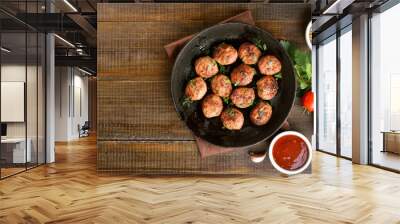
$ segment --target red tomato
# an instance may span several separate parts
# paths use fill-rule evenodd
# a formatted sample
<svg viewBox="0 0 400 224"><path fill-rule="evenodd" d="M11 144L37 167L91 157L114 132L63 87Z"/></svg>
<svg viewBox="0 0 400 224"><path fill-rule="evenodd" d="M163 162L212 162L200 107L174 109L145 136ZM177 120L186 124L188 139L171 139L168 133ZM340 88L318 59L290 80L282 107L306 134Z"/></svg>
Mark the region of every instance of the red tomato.
<svg viewBox="0 0 400 224"><path fill-rule="evenodd" d="M312 91L308 91L302 96L301 101L302 99L302 106L309 112L313 112L314 110L314 95Z"/></svg>

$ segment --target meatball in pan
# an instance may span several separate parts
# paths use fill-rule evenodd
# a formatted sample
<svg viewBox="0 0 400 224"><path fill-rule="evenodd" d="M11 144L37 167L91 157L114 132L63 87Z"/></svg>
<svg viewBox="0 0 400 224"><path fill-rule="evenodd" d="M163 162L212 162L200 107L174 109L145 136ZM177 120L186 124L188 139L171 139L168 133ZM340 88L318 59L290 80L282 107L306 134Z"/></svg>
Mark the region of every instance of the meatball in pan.
<svg viewBox="0 0 400 224"><path fill-rule="evenodd" d="M186 97L193 101L201 100L203 98L207 91L207 85L205 81L200 77L196 77L188 82L185 89L185 93Z"/></svg>
<svg viewBox="0 0 400 224"><path fill-rule="evenodd" d="M278 58L272 55L268 55L261 57L261 58L258 63L258 67L261 73L265 75L273 75L281 71L281 67L282 67L281 63Z"/></svg>
<svg viewBox="0 0 400 224"><path fill-rule="evenodd" d="M231 100L234 105L239 108L246 108L252 105L252 104L255 99L255 93L253 89L252 88L240 87L233 91L230 97Z"/></svg>
<svg viewBox="0 0 400 224"><path fill-rule="evenodd" d="M198 58L195 62L195 68L196 74L197 74L201 77L205 78L209 78L217 74L219 70L216 61L212 58L208 56Z"/></svg>
<svg viewBox="0 0 400 224"><path fill-rule="evenodd" d="M219 96L224 97L229 97L232 91L232 87L230 79L226 76L222 74L219 74L212 78L211 82L211 86L212 92Z"/></svg>
<svg viewBox="0 0 400 224"><path fill-rule="evenodd" d="M250 66L245 64L242 64L233 69L233 70L230 77L231 77L231 80L234 86L245 86L251 83L255 74L256 74L256 70Z"/></svg>
<svg viewBox="0 0 400 224"><path fill-rule="evenodd" d="M235 108L228 108L224 110L221 115L221 120L225 128L231 130L239 130L243 127L244 121L244 117L241 111Z"/></svg>
<svg viewBox="0 0 400 224"><path fill-rule="evenodd" d="M270 119L272 115L272 106L266 102L260 101L262 102L257 103L251 111L250 114L250 119L252 123L258 126L259 126L267 124Z"/></svg>
<svg viewBox="0 0 400 224"><path fill-rule="evenodd" d="M236 49L231 45L224 43L220 43L216 48L213 53L213 57L219 64L224 65L228 65L232 64L236 61L238 57L238 53Z"/></svg>
<svg viewBox="0 0 400 224"><path fill-rule="evenodd" d="M274 77L272 76L265 76L263 77L257 81L256 85L257 87L257 93L260 98L264 100L270 100L277 94L279 87L278 88L278 83Z"/></svg>
<svg viewBox="0 0 400 224"><path fill-rule="evenodd" d="M246 42L240 45L238 53L240 59L246 64L252 65L257 63L262 53L259 48L255 45L249 42Z"/></svg>
<svg viewBox="0 0 400 224"><path fill-rule="evenodd" d="M207 118L219 117L223 109L223 102L221 98L218 95L212 94L208 95L203 99L203 100L201 105L203 114Z"/></svg>

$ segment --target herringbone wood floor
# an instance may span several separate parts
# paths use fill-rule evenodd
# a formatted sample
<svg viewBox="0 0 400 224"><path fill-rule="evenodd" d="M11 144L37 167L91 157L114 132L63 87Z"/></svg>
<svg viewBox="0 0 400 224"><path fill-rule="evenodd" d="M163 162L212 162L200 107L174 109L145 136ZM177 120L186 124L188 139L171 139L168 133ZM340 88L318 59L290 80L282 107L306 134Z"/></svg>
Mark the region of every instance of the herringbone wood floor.
<svg viewBox="0 0 400 224"><path fill-rule="evenodd" d="M175 223L375 223L400 223L400 175L381 170L373 167L353 165L348 161L320 153L316 153L313 163L313 173L309 175L301 175L289 178L276 176L259 178L232 177L228 178L186 177L167 177L154 178L101 175L97 174L95 166L96 156L96 145L93 137L80 141L57 145L57 163L43 166L19 175L0 181L0 223Z"/></svg>

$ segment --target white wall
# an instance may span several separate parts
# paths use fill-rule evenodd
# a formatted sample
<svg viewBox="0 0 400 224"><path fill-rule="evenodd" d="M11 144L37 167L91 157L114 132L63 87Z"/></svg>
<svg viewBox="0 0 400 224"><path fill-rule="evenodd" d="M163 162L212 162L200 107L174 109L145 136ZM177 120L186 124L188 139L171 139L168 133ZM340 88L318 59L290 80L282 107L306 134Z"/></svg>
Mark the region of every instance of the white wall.
<svg viewBox="0 0 400 224"><path fill-rule="evenodd" d="M25 138L26 135L29 140L29 142L32 153L32 161L36 163L36 158L39 158L39 163L44 163L44 157L45 143L44 136L45 132L44 127L45 123L44 118L44 79L43 81L44 75L42 72L42 67L33 66L31 65L25 66L25 63L21 64L16 62L14 63L6 63L1 66L1 82L24 82L26 85L26 106L22 107L22 113L26 113L26 120L22 122L6 122L7 126L7 138ZM9 110L12 108L1 108L1 110ZM40 155L37 157L37 152ZM6 95L1 97L7 97Z"/></svg>
<svg viewBox="0 0 400 224"><path fill-rule="evenodd" d="M45 79L46 87L46 119L46 163L50 163L55 162L55 39L53 34L50 33L46 35L46 75ZM51 1L46 1L46 6L50 12L54 12L54 5L49 2Z"/></svg>
<svg viewBox="0 0 400 224"><path fill-rule="evenodd" d="M26 73L25 69L25 64L23 65L15 64L1 65L1 81L12 81L25 82L25 77ZM24 122L14 122L12 123L7 123L7 137L25 137L25 126L26 126ZM1 110L5 110L7 108L1 108Z"/></svg>
<svg viewBox="0 0 400 224"><path fill-rule="evenodd" d="M72 115L71 126L72 126L71 135L75 138L79 138L78 125L83 125L85 121L88 121L88 77L86 76L82 76L80 72L79 75L74 74L74 90L73 94L76 94L73 96L74 102L74 107L72 110Z"/></svg>
<svg viewBox="0 0 400 224"><path fill-rule="evenodd" d="M28 73L28 75L33 74L37 75L36 74L36 67L30 66L25 67L25 64L21 65L22 64L5 64L1 66L1 81L8 82L26 82L25 78L26 74L26 68ZM7 137L25 137L25 130L26 122L7 122ZM28 97L33 96L37 97L36 96L36 89L35 92L29 93L30 92L27 93ZM7 108L1 108L1 110L7 110ZM28 119L30 123L34 119ZM30 128L33 125L29 125ZM28 132L28 137L30 137L29 134ZM36 119L35 122L36 124Z"/></svg>
<svg viewBox="0 0 400 224"><path fill-rule="evenodd" d="M75 68L69 67L56 67L56 76L55 107L55 141L67 141L79 138L78 125L83 125L85 121L88 121L88 77Z"/></svg>
<svg viewBox="0 0 400 224"><path fill-rule="evenodd" d="M55 70L55 141L68 141L69 125L69 101L69 89L68 89L71 82L70 80L69 69L68 67L56 67Z"/></svg>

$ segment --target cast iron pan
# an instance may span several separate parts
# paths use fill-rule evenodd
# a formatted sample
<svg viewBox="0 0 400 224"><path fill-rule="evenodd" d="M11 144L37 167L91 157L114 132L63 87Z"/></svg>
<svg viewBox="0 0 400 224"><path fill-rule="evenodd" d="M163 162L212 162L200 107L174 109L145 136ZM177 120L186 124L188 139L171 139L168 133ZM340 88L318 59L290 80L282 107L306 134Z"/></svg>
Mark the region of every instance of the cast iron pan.
<svg viewBox="0 0 400 224"><path fill-rule="evenodd" d="M171 83L171 89L172 97L175 107L181 118L193 132L197 136L213 144L226 147L241 147L253 145L267 139L277 131L287 118L295 100L296 88L296 80L292 63L289 57L279 42L272 37L269 33L254 26L238 23L227 23L216 25L204 30L198 34L190 41L185 46L178 55L172 70ZM188 104L183 103L185 97L184 92L187 82L196 76L193 64L198 57L212 54L213 47L222 42L232 44L236 49L245 41L265 43L268 49L262 54L272 54L280 59L282 66L282 78L278 80L279 86L279 92L270 102L273 108L272 116L269 122L263 126L256 126L251 123L248 116L251 109L240 109L243 113L245 117L245 122L243 128L237 131L232 131L224 129L219 117L210 119L204 117L201 110L201 100ZM262 76L258 74L250 85L255 88L255 82ZM236 64L226 68L227 71L241 63L239 58Z"/></svg>

